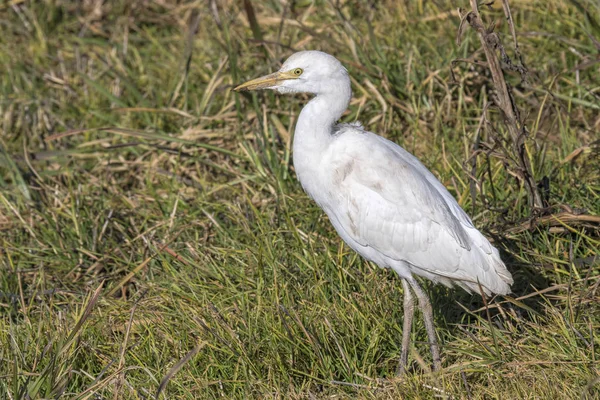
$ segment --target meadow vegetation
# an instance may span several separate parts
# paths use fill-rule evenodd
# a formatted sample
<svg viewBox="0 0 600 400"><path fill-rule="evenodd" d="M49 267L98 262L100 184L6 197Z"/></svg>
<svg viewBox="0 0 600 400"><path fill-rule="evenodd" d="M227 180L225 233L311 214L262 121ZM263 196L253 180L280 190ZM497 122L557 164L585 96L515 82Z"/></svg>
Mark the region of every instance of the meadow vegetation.
<svg viewBox="0 0 600 400"><path fill-rule="evenodd" d="M505 72L528 130L527 155L545 203L543 210L533 210L511 165L508 134L496 108L488 106L494 91L476 33L466 25L457 45L460 18L456 7L469 8L468 0L349 0L45 1L11 0L0 3L0 399L141 399L157 397L167 399L227 398L600 399L600 55L600 4L594 0L514 0L510 3L529 82L507 68ZM420 318L415 321L410 373L404 380L394 376L400 353L403 290L395 274L364 261L342 243L322 212L303 192L290 165L294 123L307 97L233 93L232 85L277 69L283 59L299 49L321 49L337 56L351 72L354 96L343 122L362 121L366 128L405 146L436 174L499 249L515 279L513 295L483 301L479 296L426 283L434 307L444 370L432 375L425 329ZM510 57L515 60L510 32L500 7L481 6L483 20L499 32Z"/></svg>

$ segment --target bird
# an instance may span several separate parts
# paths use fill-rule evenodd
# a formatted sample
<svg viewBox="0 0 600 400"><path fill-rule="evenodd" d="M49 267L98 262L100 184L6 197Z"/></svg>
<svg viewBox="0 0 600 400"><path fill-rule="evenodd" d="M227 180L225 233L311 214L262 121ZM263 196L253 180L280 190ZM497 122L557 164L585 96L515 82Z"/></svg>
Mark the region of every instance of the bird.
<svg viewBox="0 0 600 400"><path fill-rule="evenodd" d="M514 280L497 251L475 226L469 217L440 181L413 155L399 145L366 129L359 123L337 123L349 106L352 95L349 73L339 60L327 53L314 50L293 53L276 72L246 82L234 88L235 91L272 90L282 94L305 93L313 96L302 109L296 123L292 149L293 163L296 175L305 192L320 206L343 241L365 259L383 268L391 269L402 279L404 315L400 358L397 371L400 376L408 371L408 356L416 296L424 320L435 372L441 369L441 360L430 300L415 277L421 277L449 287L457 286L470 292L507 295Z"/></svg>

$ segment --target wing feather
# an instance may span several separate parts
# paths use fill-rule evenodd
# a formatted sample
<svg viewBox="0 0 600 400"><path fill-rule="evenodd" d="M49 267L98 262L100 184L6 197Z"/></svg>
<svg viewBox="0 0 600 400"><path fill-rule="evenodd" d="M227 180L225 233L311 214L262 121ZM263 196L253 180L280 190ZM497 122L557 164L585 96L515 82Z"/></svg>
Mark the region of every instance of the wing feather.
<svg viewBox="0 0 600 400"><path fill-rule="evenodd" d="M405 262L416 268L448 279L461 281L472 289L480 282L490 291L505 293L509 290L507 284L513 281L496 251L473 225L470 219L440 182L413 156L397 145L369 132L347 133L336 138L328 155L330 191L326 210L338 230L344 230L342 237L347 237L356 244L374 249L391 263L395 261Z"/></svg>

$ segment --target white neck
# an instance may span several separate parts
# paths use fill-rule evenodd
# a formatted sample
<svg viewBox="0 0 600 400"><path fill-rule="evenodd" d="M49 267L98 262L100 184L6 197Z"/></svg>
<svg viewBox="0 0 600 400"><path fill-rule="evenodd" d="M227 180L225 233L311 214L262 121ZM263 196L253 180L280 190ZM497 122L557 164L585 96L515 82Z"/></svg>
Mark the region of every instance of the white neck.
<svg viewBox="0 0 600 400"><path fill-rule="evenodd" d="M308 192L305 179L318 170L318 162L321 158L321 154L326 150L333 137L333 129L336 122L347 108L351 98L350 80L334 86L313 98L302 110L299 116L295 131L293 146L293 162L299 179Z"/></svg>

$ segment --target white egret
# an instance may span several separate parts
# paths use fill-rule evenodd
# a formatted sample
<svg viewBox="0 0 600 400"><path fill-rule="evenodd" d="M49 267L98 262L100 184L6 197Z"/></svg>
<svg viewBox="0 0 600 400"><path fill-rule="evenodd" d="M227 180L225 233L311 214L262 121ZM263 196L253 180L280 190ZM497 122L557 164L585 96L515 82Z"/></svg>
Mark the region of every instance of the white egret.
<svg viewBox="0 0 600 400"><path fill-rule="evenodd" d="M415 275L449 286L458 286L468 291L507 294L513 281L497 251L477 229L449 192L419 160L400 146L364 129L360 124L336 124L349 104L352 93L348 72L336 58L321 51L303 51L294 54L287 59L279 71L247 82L235 88L235 91L265 89L273 89L280 93L308 93L315 95L302 110L297 121L293 144L293 162L297 176L305 191L326 213L338 233L345 242L362 256L383 268L392 268L402 279L404 298L404 322L399 372L403 373L406 369L414 309L413 290L423 314L433 360L434 371L442 368L430 301L416 280Z"/></svg>

